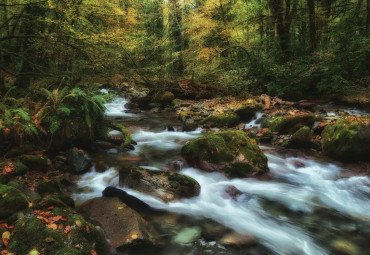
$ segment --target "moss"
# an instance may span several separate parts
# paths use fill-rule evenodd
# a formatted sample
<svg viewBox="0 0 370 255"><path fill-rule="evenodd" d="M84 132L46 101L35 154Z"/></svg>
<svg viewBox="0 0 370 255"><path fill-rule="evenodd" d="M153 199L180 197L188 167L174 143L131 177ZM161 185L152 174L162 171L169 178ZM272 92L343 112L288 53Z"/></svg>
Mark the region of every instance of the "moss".
<svg viewBox="0 0 370 255"><path fill-rule="evenodd" d="M56 194L50 194L46 196L41 199L35 201L34 204L34 208L37 209L45 209L51 206L53 206L63 208L69 208L69 207L73 208L75 207L74 200L68 196L63 194L58 194L54 193Z"/></svg>
<svg viewBox="0 0 370 255"><path fill-rule="evenodd" d="M167 105L171 104L175 97L173 93L168 91L164 91L166 92L161 92L157 94L154 96L152 101L158 103L159 103L163 105Z"/></svg>
<svg viewBox="0 0 370 255"><path fill-rule="evenodd" d="M305 126L304 126L294 133L289 142L288 146L291 147L308 148L313 146L312 137L313 139L313 132L309 127Z"/></svg>
<svg viewBox="0 0 370 255"><path fill-rule="evenodd" d="M240 131L227 131L212 133L206 135L195 139L187 144L182 149L182 154L187 161L192 165L197 166L201 165L201 162L208 162L214 164L222 164L227 165L222 169L231 177L247 176L251 171L252 168L254 172L261 173L268 171L267 162L267 158L259 148L255 140L249 138L245 132L238 130Z"/></svg>
<svg viewBox="0 0 370 255"><path fill-rule="evenodd" d="M0 218L5 218L10 216L15 213L24 209L28 208L28 204L26 196L20 191L17 189L13 187L5 185L0 185Z"/></svg>
<svg viewBox="0 0 370 255"><path fill-rule="evenodd" d="M317 119L317 117L313 114L301 114L303 115L289 116L284 116L274 117L270 122L270 126L269 124L270 129L274 132L277 132L281 134L292 134L302 127L305 126L312 126L313 124Z"/></svg>
<svg viewBox="0 0 370 255"><path fill-rule="evenodd" d="M49 168L49 160L46 156L42 155L27 155L22 157L25 165L29 167L30 169L34 170L38 170L46 172Z"/></svg>
<svg viewBox="0 0 370 255"><path fill-rule="evenodd" d="M16 254L27 254L33 249L52 255L72 254L77 255L83 255L90 254L93 248L99 254L107 254L106 246L104 241L96 227L89 223L80 215L71 210L61 209L53 209L53 215L66 216L67 220L63 225L71 227L70 235L66 235L62 230L54 230L49 228L34 216L29 216L19 220L16 224L14 234L10 240L9 247L9 251Z"/></svg>
<svg viewBox="0 0 370 255"><path fill-rule="evenodd" d="M121 145L122 148L129 148L136 143L133 139L131 135L131 132L124 126L113 121L112 120L109 124L109 126L113 129L120 131L121 131L124 137L124 141Z"/></svg>
<svg viewBox="0 0 370 255"><path fill-rule="evenodd" d="M334 124L327 125L322 134L322 138L323 150L329 156L342 161L347 161L370 160L370 117L361 117L356 118L348 117L341 119Z"/></svg>
<svg viewBox="0 0 370 255"><path fill-rule="evenodd" d="M212 115L202 120L201 124L211 125L209 126L212 127L219 127L217 128L224 127L233 127L239 124L240 120L239 116L237 114L233 113L226 113L224 114L216 115Z"/></svg>
<svg viewBox="0 0 370 255"><path fill-rule="evenodd" d="M37 192L41 194L54 193L58 193L62 194L63 192L62 186L60 180L56 179L52 179L50 180L43 180L39 182L36 186Z"/></svg>
<svg viewBox="0 0 370 255"><path fill-rule="evenodd" d="M183 186L195 187L198 183L196 180L188 176L176 173L173 173L167 172L168 178L168 180L172 182L176 182Z"/></svg>
<svg viewBox="0 0 370 255"><path fill-rule="evenodd" d="M235 113L239 116L242 121L248 121L252 119L255 115L257 111L261 110L263 107L254 100L249 100L242 106L235 111Z"/></svg>

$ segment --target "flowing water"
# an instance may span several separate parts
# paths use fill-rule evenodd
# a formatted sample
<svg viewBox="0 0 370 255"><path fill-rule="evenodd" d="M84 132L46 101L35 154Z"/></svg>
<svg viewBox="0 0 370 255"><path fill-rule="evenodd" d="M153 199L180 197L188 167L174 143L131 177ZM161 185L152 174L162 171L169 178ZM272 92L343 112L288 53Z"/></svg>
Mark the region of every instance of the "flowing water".
<svg viewBox="0 0 370 255"><path fill-rule="evenodd" d="M198 197L167 203L133 190L124 189L129 193L141 199L153 207L188 216L192 219L180 224L182 229L195 228L202 231L198 226L205 219L210 219L240 233L253 235L258 241L258 245L251 248L227 248L216 243L217 240L204 240L201 233L191 245L187 245L171 242L160 254L322 254L370 254L370 180L368 176L342 177L347 170L334 164L313 159L296 157L286 157L273 148L260 146L268 157L271 179L262 181L250 178L229 180L219 173L209 173L185 166L179 172L197 180L201 186L201 192ZM127 114L122 104L125 99L117 99L107 106L107 116L126 117L125 123L132 124L133 138L138 142L134 151L113 153L102 149L93 155L109 167L106 171L99 173L94 170L83 175L77 184L84 192L75 192L74 197L77 202L82 202L94 197L100 197L103 189L107 186L118 186L118 174L116 169L127 162L151 169L168 169L175 163L180 169L182 165L180 149L186 142L203 134L201 129L191 132L168 132L166 123L175 124L172 117L165 114L154 116L143 113L139 115ZM226 192L231 186L242 192L237 196L228 196ZM258 127L255 121L263 115L257 117L245 126Z"/></svg>

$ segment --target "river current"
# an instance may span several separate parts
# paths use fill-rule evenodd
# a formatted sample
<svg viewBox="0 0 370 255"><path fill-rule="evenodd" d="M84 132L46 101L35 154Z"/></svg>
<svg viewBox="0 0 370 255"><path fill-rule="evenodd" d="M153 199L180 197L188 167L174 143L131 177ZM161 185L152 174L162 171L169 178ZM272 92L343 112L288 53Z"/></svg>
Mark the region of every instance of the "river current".
<svg viewBox="0 0 370 255"><path fill-rule="evenodd" d="M288 156L271 147L260 146L267 156L271 177L267 180L259 180L251 178L229 180L219 173L208 173L183 165L180 154L181 147L188 141L202 135L202 129L191 132L167 131L167 124L175 123L174 118L165 114L152 115L147 113L131 114L126 112L124 105L127 101L121 97L106 105L107 109L106 115L120 120L129 125L134 139L137 143L134 151L124 152L100 149L93 154L101 163L106 165L107 170L103 172L91 171L81 176L77 184L81 191L73 194L74 199L79 203L95 197L100 197L106 186L118 186L118 174L117 169L120 165L129 163L152 169L169 169L175 161L180 173L196 179L201 186L200 196L190 199L184 199L175 202L165 203L155 198L135 191L120 187L153 207L188 216L194 220L183 223L182 228L192 228L200 231L197 225L204 219L209 219L240 233L254 236L259 244L255 248L227 248L212 240L203 240L201 233L190 243L177 243L176 239L163 250L161 254L305 254L309 255L330 254L370 254L370 178L366 176L356 176L348 177L347 171L334 162L327 162L310 157ZM241 195L234 197L227 196L225 191L231 187L241 191ZM255 119L245 125L246 128L259 128L255 121L261 116L257 114Z"/></svg>

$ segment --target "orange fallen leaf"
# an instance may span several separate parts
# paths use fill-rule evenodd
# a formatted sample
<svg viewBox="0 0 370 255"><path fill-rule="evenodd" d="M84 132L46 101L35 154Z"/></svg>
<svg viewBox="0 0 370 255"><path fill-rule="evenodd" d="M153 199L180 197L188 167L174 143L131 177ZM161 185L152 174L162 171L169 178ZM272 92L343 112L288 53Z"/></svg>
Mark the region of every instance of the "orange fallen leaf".
<svg viewBox="0 0 370 255"><path fill-rule="evenodd" d="M91 255L97 255L97 252L94 250L89 251L91 252Z"/></svg>
<svg viewBox="0 0 370 255"><path fill-rule="evenodd" d="M47 227L54 230L57 230L58 228L57 224L53 223L49 224L48 223Z"/></svg>

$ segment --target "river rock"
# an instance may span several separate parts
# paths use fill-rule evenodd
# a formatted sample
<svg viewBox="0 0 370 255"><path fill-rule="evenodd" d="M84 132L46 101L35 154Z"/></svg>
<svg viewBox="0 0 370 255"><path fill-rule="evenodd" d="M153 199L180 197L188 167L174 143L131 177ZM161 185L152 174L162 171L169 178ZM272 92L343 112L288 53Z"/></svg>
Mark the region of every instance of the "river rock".
<svg viewBox="0 0 370 255"><path fill-rule="evenodd" d="M84 150L76 148L72 148L68 153L68 162L71 169L75 174L81 174L87 171L92 165L91 161L89 156Z"/></svg>
<svg viewBox="0 0 370 255"><path fill-rule="evenodd" d="M219 171L225 173L230 178L234 178L245 177L263 174L268 171L267 158L258 146L255 140L248 137L248 135L244 132L239 130L237 131L224 131L211 133L193 140L186 144L182 149L182 155L190 165L206 171Z"/></svg>
<svg viewBox="0 0 370 255"><path fill-rule="evenodd" d="M292 134L294 133L302 127L305 126L312 127L314 123L318 118L316 115L312 114L296 114L298 115L293 115L274 117L270 120L269 125L270 129L274 132L278 132L280 134ZM266 124L264 122L263 126L264 128Z"/></svg>
<svg viewBox="0 0 370 255"><path fill-rule="evenodd" d="M366 161L370 161L370 117L368 116L359 117L353 116L349 116L339 120L334 124L327 125L322 134L322 144L323 152L329 156L341 161L358 161L362 160Z"/></svg>
<svg viewBox="0 0 370 255"><path fill-rule="evenodd" d="M233 232L228 234L227 234L224 236L219 240L219 244L220 244L224 246L235 246L239 247L244 246L251 246L256 244L256 239L254 236L246 234L242 234L237 232Z"/></svg>
<svg viewBox="0 0 370 255"><path fill-rule="evenodd" d="M255 115L257 111L262 110L263 106L262 105L257 103L254 99L250 99L246 101L242 106L235 110L235 112L240 118L240 120L245 121L250 121Z"/></svg>
<svg viewBox="0 0 370 255"><path fill-rule="evenodd" d="M159 238L157 233L151 224L141 217L140 214L130 208L117 197L103 197L99 198L95 198L87 201L81 205L81 210L83 214L96 224L102 227L113 249L124 250L145 246L154 247L159 246L160 244Z"/></svg>
<svg viewBox="0 0 370 255"><path fill-rule="evenodd" d="M201 228L197 227L188 227L183 229L173 238L173 242L182 245L184 245L192 243L198 239L200 237L201 233Z"/></svg>
<svg viewBox="0 0 370 255"><path fill-rule="evenodd" d="M355 255L359 255L360 253L358 247L357 247L352 243L349 241L342 239L336 239L338 240L334 240L331 244L332 248L334 249L336 254L342 254Z"/></svg>
<svg viewBox="0 0 370 255"><path fill-rule="evenodd" d="M0 185L0 219L3 219L8 217L15 213L24 209L28 208L28 204L26 196L22 192L15 188L10 186L4 185Z"/></svg>
<svg viewBox="0 0 370 255"><path fill-rule="evenodd" d="M166 202L177 200L184 198L189 198L200 195L200 184L192 178L184 175L167 171L153 170L149 170L138 167L128 166L120 169L119 173L120 179L119 181L122 186L142 192L157 197Z"/></svg>
<svg viewBox="0 0 370 255"><path fill-rule="evenodd" d="M198 124L195 122L193 118L188 118L183 121L183 131L193 131L197 129L198 128Z"/></svg>
<svg viewBox="0 0 370 255"><path fill-rule="evenodd" d="M95 254L102 255L109 254L107 248L106 243L100 231L93 225L85 220L82 216L71 209L65 208L56 208L49 212L51 216L60 216L64 218L64 221L59 220L54 224L46 224L41 221L45 217L37 218L37 215L31 214L18 220L15 225L14 231L9 243L8 250L9 253L17 254L48 254L52 255L67 254ZM38 253L30 253L31 250L40 252ZM61 226L61 229L54 227ZM46 214L46 211L41 212Z"/></svg>
<svg viewBox="0 0 370 255"><path fill-rule="evenodd" d="M236 113L230 112L227 113L211 115L203 120L202 119L201 124L214 128L229 127L229 128L234 127L239 124L240 120L239 116Z"/></svg>
<svg viewBox="0 0 370 255"><path fill-rule="evenodd" d="M308 148L313 146L313 140L312 142L313 136L313 132L309 127L305 126L301 128L293 134L288 144L289 147L300 148Z"/></svg>

